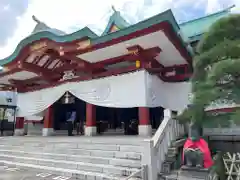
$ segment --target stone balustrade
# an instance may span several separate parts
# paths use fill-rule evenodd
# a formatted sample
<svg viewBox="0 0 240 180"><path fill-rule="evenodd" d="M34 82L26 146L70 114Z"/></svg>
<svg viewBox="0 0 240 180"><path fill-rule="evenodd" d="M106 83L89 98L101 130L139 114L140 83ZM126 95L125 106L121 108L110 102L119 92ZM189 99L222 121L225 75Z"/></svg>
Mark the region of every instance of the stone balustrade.
<svg viewBox="0 0 240 180"><path fill-rule="evenodd" d="M174 140L182 134L184 133L184 129L183 125L180 125L176 120L172 119L171 112L170 110L165 110L164 113L164 118L161 124L153 137L150 139L145 140L145 146L143 154L142 165L146 165L147 167L147 174L148 178L146 179L157 180L158 176L162 169L162 165L165 159L165 156L172 141Z"/></svg>

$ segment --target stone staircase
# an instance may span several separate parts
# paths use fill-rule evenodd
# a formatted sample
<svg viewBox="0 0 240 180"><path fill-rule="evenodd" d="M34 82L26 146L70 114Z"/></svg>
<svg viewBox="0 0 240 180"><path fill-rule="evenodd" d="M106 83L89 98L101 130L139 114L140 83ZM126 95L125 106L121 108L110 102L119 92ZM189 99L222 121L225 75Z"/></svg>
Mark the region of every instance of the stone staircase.
<svg viewBox="0 0 240 180"><path fill-rule="evenodd" d="M125 179L132 174L138 172L141 168L141 162L143 150L143 138L132 136L119 137L106 136L102 137L10 137L2 138L0 142L0 163L7 165L14 165L21 168L34 170L72 177L82 180L87 180L89 179L98 180L102 179L107 180L112 180ZM133 180L142 179L139 177L135 177L128 180Z"/></svg>
<svg viewBox="0 0 240 180"><path fill-rule="evenodd" d="M186 140L186 138L179 138L171 143L171 145L168 149L167 153L165 157L165 161L163 162L161 176L160 176L161 178L159 179L168 180L176 180L177 178L177 172L180 167L180 163L181 159L182 150L184 143Z"/></svg>

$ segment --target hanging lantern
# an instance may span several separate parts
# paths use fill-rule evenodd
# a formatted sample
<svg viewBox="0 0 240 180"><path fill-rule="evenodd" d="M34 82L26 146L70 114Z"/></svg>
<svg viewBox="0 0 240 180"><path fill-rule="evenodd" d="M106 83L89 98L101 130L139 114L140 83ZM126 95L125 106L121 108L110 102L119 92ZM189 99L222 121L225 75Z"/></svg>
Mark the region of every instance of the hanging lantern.
<svg viewBox="0 0 240 180"><path fill-rule="evenodd" d="M136 65L135 63L136 67L136 68L140 68L141 66L141 62L138 60L136 60Z"/></svg>
<svg viewBox="0 0 240 180"><path fill-rule="evenodd" d="M73 96L68 92L67 91L63 97L62 102L63 100L63 104L71 104L75 102L75 97Z"/></svg>

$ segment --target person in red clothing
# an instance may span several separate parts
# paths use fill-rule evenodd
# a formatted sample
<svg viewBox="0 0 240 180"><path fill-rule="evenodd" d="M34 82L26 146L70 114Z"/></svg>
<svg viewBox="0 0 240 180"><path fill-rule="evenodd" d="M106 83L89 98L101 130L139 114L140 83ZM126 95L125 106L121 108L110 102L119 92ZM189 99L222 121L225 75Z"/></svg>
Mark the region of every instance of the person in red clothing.
<svg viewBox="0 0 240 180"><path fill-rule="evenodd" d="M193 125L191 125L189 133L189 136L184 145L183 150L183 164L189 167L209 168L213 165L213 159L212 161L210 150L207 143L204 139L200 137L200 133L198 131Z"/></svg>

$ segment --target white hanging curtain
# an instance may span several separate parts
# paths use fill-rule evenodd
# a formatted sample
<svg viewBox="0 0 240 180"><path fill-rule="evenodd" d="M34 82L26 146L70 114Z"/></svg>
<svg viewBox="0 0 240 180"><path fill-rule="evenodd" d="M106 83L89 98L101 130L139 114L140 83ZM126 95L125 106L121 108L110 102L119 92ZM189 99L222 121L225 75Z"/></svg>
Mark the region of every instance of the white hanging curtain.
<svg viewBox="0 0 240 180"><path fill-rule="evenodd" d="M25 93L19 93L17 102L18 108L17 116L21 117L25 117L34 115L39 113L45 110L46 109L55 102L65 93L64 89L59 88L59 89L54 88L50 88L48 89L31 92Z"/></svg>
<svg viewBox="0 0 240 180"><path fill-rule="evenodd" d="M42 121L44 117L45 113L45 111L44 111L40 112L40 113L25 117L24 116L25 120L26 121Z"/></svg>
<svg viewBox="0 0 240 180"><path fill-rule="evenodd" d="M100 79L78 82L71 82L67 83L54 87L37 91L18 94L18 99L17 103L19 108L17 116L22 117L31 116L39 113L43 111L59 99L64 93L68 91L78 98L88 103L100 106L109 107L121 107L125 108L130 107L142 107L146 106L145 77L146 72L144 70L136 72L117 76L113 76Z"/></svg>

